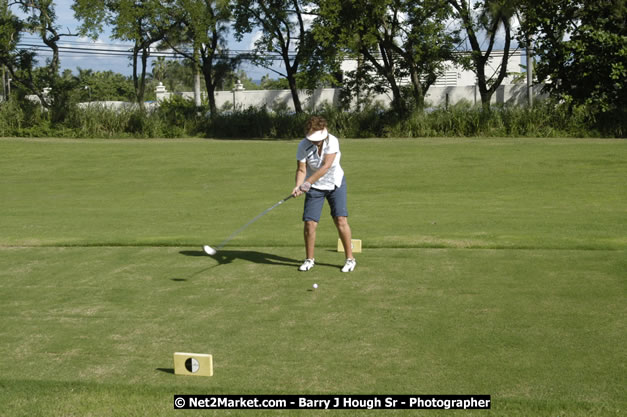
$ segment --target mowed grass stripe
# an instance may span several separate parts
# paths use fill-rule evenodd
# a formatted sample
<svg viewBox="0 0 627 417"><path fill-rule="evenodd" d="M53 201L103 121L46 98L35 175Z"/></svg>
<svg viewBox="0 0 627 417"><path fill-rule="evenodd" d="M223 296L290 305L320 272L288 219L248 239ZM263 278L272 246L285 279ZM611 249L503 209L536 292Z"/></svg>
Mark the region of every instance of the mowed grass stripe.
<svg viewBox="0 0 627 417"><path fill-rule="evenodd" d="M365 247L378 248L396 247L611 249L627 249L627 194L624 179L627 175L627 145L622 141L562 140L343 140L343 163L349 182L349 210L355 238L362 238ZM292 190L296 142L234 141L42 141L0 140L0 161L3 167L0 190L3 200L0 208L1 246L196 246L220 241ZM301 243L302 200L292 201L271 212L229 243L233 246L293 246ZM327 248L335 247L337 237L326 211L321 222L318 245Z"/></svg>
<svg viewBox="0 0 627 417"><path fill-rule="evenodd" d="M231 250L220 261L198 255L197 251L172 248L30 248L0 251L0 290L3 295L0 371L5 382L0 396L10 415L37 415L36 409L103 415L122 415L134 412L138 399L150 415L169 415L173 393L489 393L494 399L492 415L529 416L557 412L561 415L613 415L626 404L621 390L624 371L619 364L624 352L624 251L533 251L429 249L394 249L369 252L360 258L359 270L352 274L340 274L341 254L321 253L319 265L307 275L296 272L300 249L271 248ZM214 353L216 375L210 379L173 377L171 353L183 350ZM78 392L55 400L47 395L69 385ZM322 411L297 414L322 415Z"/></svg>

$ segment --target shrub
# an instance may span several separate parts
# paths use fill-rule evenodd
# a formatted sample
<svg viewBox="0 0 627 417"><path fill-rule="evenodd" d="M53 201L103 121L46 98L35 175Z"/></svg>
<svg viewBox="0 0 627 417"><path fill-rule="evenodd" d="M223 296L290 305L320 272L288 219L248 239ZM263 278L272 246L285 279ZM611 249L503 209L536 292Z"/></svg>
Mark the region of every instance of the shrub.
<svg viewBox="0 0 627 417"><path fill-rule="evenodd" d="M0 102L0 136L23 136L32 137L45 136L51 133L50 122L47 114L40 105L29 100L13 97L5 102Z"/></svg>
<svg viewBox="0 0 627 417"><path fill-rule="evenodd" d="M271 111L264 108L224 109L218 114L210 115L206 106L196 107L193 102L174 95L153 110L143 110L133 104L116 109L94 104L84 107L72 106L67 109L62 121L51 121L50 114L39 105L26 100L13 99L0 104L0 136L26 136L95 137L162 137L175 138L193 136L224 138L295 139L303 137L303 127L311 112L296 114L284 106ZM512 137L524 136L533 137L572 137L625 136L625 121L614 122L604 129L595 129L599 122L585 106L573 106L567 102L557 103L550 100L538 101L532 108L506 105L494 106L487 112L467 101L462 101L447 107L429 108L400 118L396 113L377 104L371 104L360 111L346 111L325 103L313 112L326 118L330 129L336 136L357 138L378 137L433 137L438 136L461 137L489 136Z"/></svg>
<svg viewBox="0 0 627 417"><path fill-rule="evenodd" d="M208 110L206 104L198 108L193 101L184 98L178 95L173 95L168 99L160 102L158 107L153 114L154 118L158 118L162 125L163 136L170 138L182 137L192 135L196 135L202 132L204 127L203 123Z"/></svg>
<svg viewBox="0 0 627 417"><path fill-rule="evenodd" d="M305 113L301 114L297 114L286 111L278 112L270 112L264 108L260 108L249 107L249 108L241 110L223 112L212 117L207 121L204 133L208 137L233 138L259 138L290 139L297 137L302 137L302 132L305 121L309 116Z"/></svg>

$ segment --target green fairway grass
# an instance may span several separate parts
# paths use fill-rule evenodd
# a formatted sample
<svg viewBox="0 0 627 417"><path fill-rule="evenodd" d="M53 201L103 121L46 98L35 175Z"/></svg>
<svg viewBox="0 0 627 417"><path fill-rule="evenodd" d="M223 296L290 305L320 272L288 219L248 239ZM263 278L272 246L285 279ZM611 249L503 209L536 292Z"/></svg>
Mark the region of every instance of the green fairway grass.
<svg viewBox="0 0 627 417"><path fill-rule="evenodd" d="M301 214L303 199L290 200L251 225L213 258L202 254L201 244L217 245L239 227L290 193L293 185L297 141L140 140L0 140L0 416L308 416L619 416L625 415L627 277L627 142L616 140L456 139L403 140L341 140L342 164L347 175L350 219L354 237L364 242L355 272L342 275L343 254L336 252L337 234L326 209L318 230L317 266L306 274L296 271L303 258ZM267 410L175 411L173 407L174 394L491 394L490 411L416 410ZM174 376L172 354L177 351L213 354L214 377Z"/></svg>

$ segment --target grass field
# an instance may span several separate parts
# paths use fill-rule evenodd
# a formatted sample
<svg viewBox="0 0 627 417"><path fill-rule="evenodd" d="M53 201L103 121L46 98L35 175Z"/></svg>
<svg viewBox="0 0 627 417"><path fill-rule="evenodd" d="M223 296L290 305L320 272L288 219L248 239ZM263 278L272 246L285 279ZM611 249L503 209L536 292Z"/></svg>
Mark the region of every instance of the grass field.
<svg viewBox="0 0 627 417"><path fill-rule="evenodd" d="M450 139L410 140L341 140L342 162L348 178L350 221L354 236L364 242L355 273L341 274L343 256L335 251L337 236L326 210L318 231L317 266L307 274L296 271L303 257L301 213L302 199L281 205L238 236L215 258L202 255L201 244L216 244L253 217L290 193L294 181L296 141L132 140L0 140L0 416L157 416L184 415L239 416L342 416L417 415L440 416L620 416L625 415L627 279L627 142L618 140ZM173 394L491 394L491 411L284 410L174 411ZM172 375L172 354L178 350L214 354L215 376L208 378Z"/></svg>

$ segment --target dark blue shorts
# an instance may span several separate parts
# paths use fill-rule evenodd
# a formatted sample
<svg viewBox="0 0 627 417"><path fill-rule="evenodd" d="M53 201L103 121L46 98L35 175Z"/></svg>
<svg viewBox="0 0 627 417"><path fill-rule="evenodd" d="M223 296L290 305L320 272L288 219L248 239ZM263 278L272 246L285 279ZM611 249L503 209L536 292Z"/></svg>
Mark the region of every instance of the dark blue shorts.
<svg viewBox="0 0 627 417"><path fill-rule="evenodd" d="M325 198L327 200L328 200L332 217L348 217L347 204L347 189L345 177L344 177L340 187L337 187L333 190L320 190L312 188L306 193L304 206L303 221L312 221L319 222Z"/></svg>

